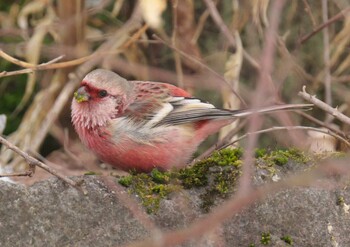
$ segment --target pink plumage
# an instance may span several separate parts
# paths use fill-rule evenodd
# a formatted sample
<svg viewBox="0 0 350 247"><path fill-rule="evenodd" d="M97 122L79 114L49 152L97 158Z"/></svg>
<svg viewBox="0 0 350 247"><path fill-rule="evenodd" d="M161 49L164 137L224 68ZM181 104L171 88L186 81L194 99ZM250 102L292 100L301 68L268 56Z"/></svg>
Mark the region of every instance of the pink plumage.
<svg viewBox="0 0 350 247"><path fill-rule="evenodd" d="M82 142L103 161L121 169L128 170L149 171L156 167L165 170L174 167L184 167L188 162L200 143L210 135L215 133L222 127L230 123L236 118L246 116L255 112L266 112L289 109L300 109L311 106L306 104L294 105L279 105L253 110L241 110L233 111L215 108L213 105L192 97L189 93L180 88L169 84L144 81L128 81L113 72L101 69L97 69L87 74L83 80L79 89L75 92L72 104L72 122Z"/></svg>

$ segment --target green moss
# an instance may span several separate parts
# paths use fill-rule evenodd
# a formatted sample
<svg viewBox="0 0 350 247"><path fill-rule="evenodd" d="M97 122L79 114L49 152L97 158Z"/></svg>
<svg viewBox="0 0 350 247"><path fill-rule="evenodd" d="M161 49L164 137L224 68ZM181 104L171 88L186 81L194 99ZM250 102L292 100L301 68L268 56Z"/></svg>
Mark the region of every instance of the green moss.
<svg viewBox="0 0 350 247"><path fill-rule="evenodd" d="M339 196L337 199L336 205L341 206L343 206L345 202L344 197L343 196Z"/></svg>
<svg viewBox="0 0 350 247"><path fill-rule="evenodd" d="M150 174L138 173L132 173L131 175L120 178L118 182L122 185L128 188L129 192L138 196L145 207L148 213L155 213L159 207L161 199L165 198L172 192L183 188L187 189L194 188L205 187L204 191L200 196L203 202L201 206L207 212L218 198L225 198L233 192L237 179L240 175L241 159L242 155L242 151L239 147L238 149L227 149L216 152L209 158L203 161L198 162L192 166L184 168L178 171L162 172L156 169L152 170Z"/></svg>
<svg viewBox="0 0 350 247"><path fill-rule="evenodd" d="M283 165L287 164L288 160L289 160L287 156L283 153L282 152L278 152L278 154L277 152L273 158L273 162L277 165L283 166Z"/></svg>
<svg viewBox="0 0 350 247"><path fill-rule="evenodd" d="M293 149L283 150L279 150L273 151L270 153L270 157L275 164L281 166L282 166L288 163L288 161L293 160L297 162L298 163L305 163L309 160L303 152L299 150L295 149L291 148Z"/></svg>
<svg viewBox="0 0 350 247"><path fill-rule="evenodd" d="M162 172L157 169L153 169L151 172L151 176L154 182L159 183L168 183L170 180L170 173L168 172Z"/></svg>
<svg viewBox="0 0 350 247"><path fill-rule="evenodd" d="M271 234L268 232L263 232L261 235L261 241L260 239L261 244L266 245L270 244L271 240Z"/></svg>
<svg viewBox="0 0 350 247"><path fill-rule="evenodd" d="M202 161L198 162L191 167L185 168L180 170L179 173L179 177L182 182L182 185L187 189L191 189L189 188L204 186L208 184L208 180L207 175L209 171L209 167L212 165L210 161L206 160L207 161Z"/></svg>
<svg viewBox="0 0 350 247"><path fill-rule="evenodd" d="M243 153L242 149L240 148L231 149L233 148L228 148L213 153L213 154L209 159L217 165L224 166L234 166L239 167L241 164L240 158L242 157Z"/></svg>
<svg viewBox="0 0 350 247"><path fill-rule="evenodd" d="M160 201L168 196L172 192L180 189L181 187L175 183L170 183L170 177L168 177L167 172L163 173L157 170L157 171L153 170L150 174L141 173L127 176L120 178L118 182L122 185L128 188L129 193L136 194L139 198L148 213L155 213L159 209Z"/></svg>
<svg viewBox="0 0 350 247"><path fill-rule="evenodd" d="M127 176L125 176L121 178L118 180L119 184L123 185L121 186L129 187L131 184L133 180L133 176L131 175Z"/></svg>
<svg viewBox="0 0 350 247"><path fill-rule="evenodd" d="M267 152L268 151L264 148L259 148L255 150L255 158L261 158L265 156Z"/></svg>
<svg viewBox="0 0 350 247"><path fill-rule="evenodd" d="M269 166L273 166L275 165L282 166L286 165L289 161L295 161L295 162L300 164L304 164L310 161L312 159L304 153L304 152L294 148L290 148L292 149L270 151L270 152L260 150L256 151L256 156L257 158L262 160Z"/></svg>
<svg viewBox="0 0 350 247"><path fill-rule="evenodd" d="M241 169L243 152L241 148L229 148L212 153L214 154L205 160L200 161L191 166L176 171L162 172L156 169L152 170L150 174L132 172L132 174L119 179L119 183L128 188L129 192L138 196L148 212L152 213L156 212L162 199L167 197L171 192L183 189L199 189L201 201L201 209L206 212L210 210L215 203L220 199L224 199L234 193L236 188L236 184L241 174ZM257 163L255 164L260 168L268 170L271 174L275 174L277 168L284 165L289 161L294 159L297 163L306 162L310 159L300 151L295 149L268 151L265 149L256 150Z"/></svg>
<svg viewBox="0 0 350 247"><path fill-rule="evenodd" d="M197 187L206 187L204 191L200 196L202 200L201 208L206 212L210 210L210 209L218 198L225 198L232 193L233 193L237 180L241 173L241 169L240 169L242 162L240 159L242 157L243 153L241 148L229 148L215 152L214 152L212 156L205 160L198 162L191 167L184 168L179 171L179 178L183 186L187 189Z"/></svg>
<svg viewBox="0 0 350 247"><path fill-rule="evenodd" d="M179 171L180 178L184 187L186 188L190 188L204 186L208 184L208 176L210 167L219 166L229 166L237 168L241 166L242 162L240 159L243 153L241 148L237 148L233 149L230 148L214 152L212 156L205 160L198 162L191 167L184 168Z"/></svg>
<svg viewBox="0 0 350 247"><path fill-rule="evenodd" d="M292 238L290 236L286 235L286 236L281 237L281 241L282 240L286 243L290 245L294 244L293 243Z"/></svg>

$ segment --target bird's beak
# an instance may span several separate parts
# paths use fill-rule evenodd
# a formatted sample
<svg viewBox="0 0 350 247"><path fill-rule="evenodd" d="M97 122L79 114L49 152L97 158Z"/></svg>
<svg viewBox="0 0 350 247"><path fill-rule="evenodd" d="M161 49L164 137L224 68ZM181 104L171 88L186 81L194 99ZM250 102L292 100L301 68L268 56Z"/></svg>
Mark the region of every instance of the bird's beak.
<svg viewBox="0 0 350 247"><path fill-rule="evenodd" d="M75 100L79 103L87 101L90 99L90 95L86 90L84 86L80 87L75 93L74 91L74 96Z"/></svg>

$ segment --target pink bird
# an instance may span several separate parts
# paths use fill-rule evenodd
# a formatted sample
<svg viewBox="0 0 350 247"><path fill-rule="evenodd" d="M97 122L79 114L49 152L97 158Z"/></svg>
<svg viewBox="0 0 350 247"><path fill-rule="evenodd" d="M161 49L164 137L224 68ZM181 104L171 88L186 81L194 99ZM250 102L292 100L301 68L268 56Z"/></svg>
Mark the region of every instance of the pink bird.
<svg viewBox="0 0 350 247"><path fill-rule="evenodd" d="M186 166L200 143L204 141L208 136L217 132L224 126L229 124L238 118L247 116L253 113L260 113L290 109L301 109L310 108L309 104L276 105L255 110L231 110L219 109L210 104L193 97L186 91L170 84L144 81L128 81L115 73L107 70L97 69L87 74L81 83L80 87L74 94L72 105L72 122L82 142L103 161L123 170L151 171L154 167L165 170L175 167L179 168Z"/></svg>

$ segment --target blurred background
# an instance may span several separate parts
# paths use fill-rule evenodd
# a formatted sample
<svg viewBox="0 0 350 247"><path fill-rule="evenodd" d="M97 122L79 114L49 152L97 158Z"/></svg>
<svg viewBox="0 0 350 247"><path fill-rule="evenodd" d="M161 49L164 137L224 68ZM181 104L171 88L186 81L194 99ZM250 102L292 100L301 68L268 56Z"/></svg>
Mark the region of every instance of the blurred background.
<svg viewBox="0 0 350 247"><path fill-rule="evenodd" d="M73 175L89 170L103 170L96 158L83 147L75 134L70 121L70 105L73 93L84 75L95 68L107 68L130 80L148 80L166 82L185 88L195 96L214 103L218 107L234 109L281 103L306 103L298 94L304 84L310 93L349 116L348 100L350 75L350 3L345 0L300 1L238 0L141 0L137 1L113 0L23 0L19 1L1 0L0 5L0 114L4 114L7 119L3 135L17 146L51 165L64 174ZM296 125L331 128L346 139L349 126L316 109L302 114L291 114L265 119L262 128L279 125L283 126ZM288 147L294 145L293 138L299 137L304 143L313 136L305 132L297 134L278 131L261 135L256 146L265 148ZM16 155L2 147L0 158L0 166L6 172L25 170L27 165ZM218 134L221 141L229 132L230 136L222 144L226 144L247 131L244 123L238 121ZM217 142L218 136L214 136L200 148L197 156ZM340 143L334 144L333 149L341 147ZM38 180L46 174L38 174ZM309 113L314 119L307 117Z"/></svg>

